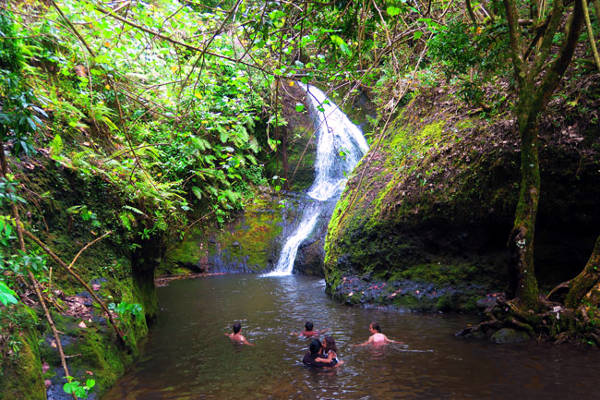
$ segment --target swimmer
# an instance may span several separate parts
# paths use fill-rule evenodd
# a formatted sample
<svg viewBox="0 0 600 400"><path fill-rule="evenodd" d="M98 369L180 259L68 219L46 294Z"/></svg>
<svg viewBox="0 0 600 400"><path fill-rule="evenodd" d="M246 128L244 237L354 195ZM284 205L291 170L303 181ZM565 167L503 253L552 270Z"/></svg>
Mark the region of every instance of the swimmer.
<svg viewBox="0 0 600 400"><path fill-rule="evenodd" d="M339 360L337 356L338 351L335 342L334 338L331 336L325 336L321 344L322 344L321 348L320 355L315 361L319 362L323 362L331 364L333 366L338 366L344 363L340 360Z"/></svg>
<svg viewBox="0 0 600 400"><path fill-rule="evenodd" d="M388 338L385 334L381 333L381 329L378 323L372 322L369 326L369 330L371 334L370 338L366 342L354 345L355 346L365 346L370 344L375 345L383 345L389 343L404 343L399 341L393 340Z"/></svg>
<svg viewBox="0 0 600 400"><path fill-rule="evenodd" d="M304 365L309 367L318 368L334 367L335 365L332 364L332 362L328 362L320 357L321 343L318 339L312 339L309 346L309 350L304 356L302 361Z"/></svg>
<svg viewBox="0 0 600 400"><path fill-rule="evenodd" d="M290 334L292 335L310 337L318 336L323 333L327 332L330 329L326 328L321 330L313 330L314 325L312 321L308 321L305 323L305 327L304 331L300 332L291 332Z"/></svg>
<svg viewBox="0 0 600 400"><path fill-rule="evenodd" d="M229 337L233 342L241 344L249 345L253 345L255 344L249 342L241 333L241 323L239 322L235 322L232 327L233 333L225 333L225 335Z"/></svg>

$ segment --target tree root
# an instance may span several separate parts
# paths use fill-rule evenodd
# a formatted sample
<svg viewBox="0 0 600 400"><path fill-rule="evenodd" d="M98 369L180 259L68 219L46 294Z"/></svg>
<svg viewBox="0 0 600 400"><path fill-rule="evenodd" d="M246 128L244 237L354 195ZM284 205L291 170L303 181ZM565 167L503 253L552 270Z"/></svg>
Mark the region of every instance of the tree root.
<svg viewBox="0 0 600 400"><path fill-rule="evenodd" d="M560 303L550 301L545 298L540 298L540 308L537 312L527 309L523 309L521 304L517 301L499 301L486 312L488 319L475 326L466 328L458 332L455 336L477 336L477 333L489 338L497 331L503 328L509 328L525 332L532 338L542 341L548 341L558 344L570 342L586 343L600 347L600 302L600 285L593 287L586 297L588 301L576 309L566 307Z"/></svg>
<svg viewBox="0 0 600 400"><path fill-rule="evenodd" d="M551 296L555 294L560 290L565 289L569 289L572 281L572 279L561 283L552 289L545 297L546 300L550 300Z"/></svg>
<svg viewBox="0 0 600 400"><path fill-rule="evenodd" d="M526 331L529 335L533 337L535 336L535 332L532 326L529 324L518 321L514 318L511 318L509 322L514 325L518 329Z"/></svg>

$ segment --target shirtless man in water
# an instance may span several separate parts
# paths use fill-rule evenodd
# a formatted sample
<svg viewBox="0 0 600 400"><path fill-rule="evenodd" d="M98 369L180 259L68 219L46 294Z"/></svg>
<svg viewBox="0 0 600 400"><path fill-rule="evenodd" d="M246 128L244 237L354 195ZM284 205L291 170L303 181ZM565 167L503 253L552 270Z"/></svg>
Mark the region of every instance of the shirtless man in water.
<svg viewBox="0 0 600 400"><path fill-rule="evenodd" d="M251 345L255 345L249 342L248 342L246 338L241 334L241 324L240 322L236 322L232 327L233 333L225 333L225 335L229 337L232 341L240 344Z"/></svg>
<svg viewBox="0 0 600 400"><path fill-rule="evenodd" d="M292 335L309 337L318 336L328 331L329 328L327 328L319 330L313 330L314 324L310 321L305 322L305 327L304 331L300 332L291 332L290 334Z"/></svg>
<svg viewBox="0 0 600 400"><path fill-rule="evenodd" d="M371 334L370 338L366 342L359 344L354 345L357 346L365 346L370 344L375 345L383 345L389 343L404 343L402 342L390 339L384 334L381 333L381 329L378 323L372 322L369 326L369 330Z"/></svg>

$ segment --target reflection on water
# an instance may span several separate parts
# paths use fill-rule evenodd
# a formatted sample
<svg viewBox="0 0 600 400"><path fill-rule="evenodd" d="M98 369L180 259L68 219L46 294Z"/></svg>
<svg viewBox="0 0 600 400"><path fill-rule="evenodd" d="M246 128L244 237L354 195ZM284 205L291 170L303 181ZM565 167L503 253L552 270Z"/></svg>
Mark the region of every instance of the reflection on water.
<svg viewBox="0 0 600 400"><path fill-rule="evenodd" d="M168 287L158 289L161 311L143 355L128 374L105 396L104 400L129 399L344 399L506 399L541 399L594 398L597 378L595 368L600 361L600 354L564 346L526 345L503 346L457 339L452 334L470 322L466 317L437 315L401 314L382 310L353 308L336 304L325 295L323 281L304 277L260 278L249 274L174 282ZM317 330L328 326L336 339L343 366L333 371L314 371L304 368L300 362L309 340L289 335L293 331L301 331L307 318L313 321ZM370 320L378 320L387 336L404 341L406 345L390 345L380 348L349 346L367 339ZM256 347L234 345L223 335L237 319L242 322L242 332Z"/></svg>

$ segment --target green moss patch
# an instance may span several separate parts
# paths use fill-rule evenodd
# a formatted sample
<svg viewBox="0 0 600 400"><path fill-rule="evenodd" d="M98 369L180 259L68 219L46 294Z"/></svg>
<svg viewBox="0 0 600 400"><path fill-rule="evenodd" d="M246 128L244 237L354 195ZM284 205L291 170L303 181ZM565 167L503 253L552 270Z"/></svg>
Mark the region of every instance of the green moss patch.
<svg viewBox="0 0 600 400"><path fill-rule="evenodd" d="M281 207L283 198L272 197L267 194L256 198L253 203L248 205L243 213L233 221L221 229L215 228L210 229L200 228L194 230L187 234L185 239L166 252L165 259L159 269L159 274L173 274L191 272L199 269L205 272L211 272L215 268L220 268L224 265L234 270L260 272L270 267L279 246L278 239L283 229L283 219L286 209Z"/></svg>
<svg viewBox="0 0 600 400"><path fill-rule="evenodd" d="M468 113L463 103L442 88L424 90L409 103L381 135L381 140L374 140L372 148L352 174L331 219L325 245L325 264L326 280L332 294L344 276L362 276L368 274L385 281L404 280L437 285L460 285L473 282L492 292L504 290L509 260L506 243L513 222L519 178L519 146L512 121L504 114L485 119L476 113ZM562 254L573 254L571 249L591 247L590 234L584 227L600 223L599 209L587 200L600 196L597 173L598 162L587 156L580 158L581 150L561 139L561 129L549 123L542 123L542 140L544 144L540 154L543 181L536 240L536 268L540 281L556 284L575 275L585 259L576 261L555 257L560 247ZM473 298L454 295L437 299L431 308L474 307ZM393 301L406 303L411 307L414 300L400 296ZM573 231L573 219L578 221L578 232ZM596 154L590 143L585 152ZM416 297L421 305L426 300Z"/></svg>

